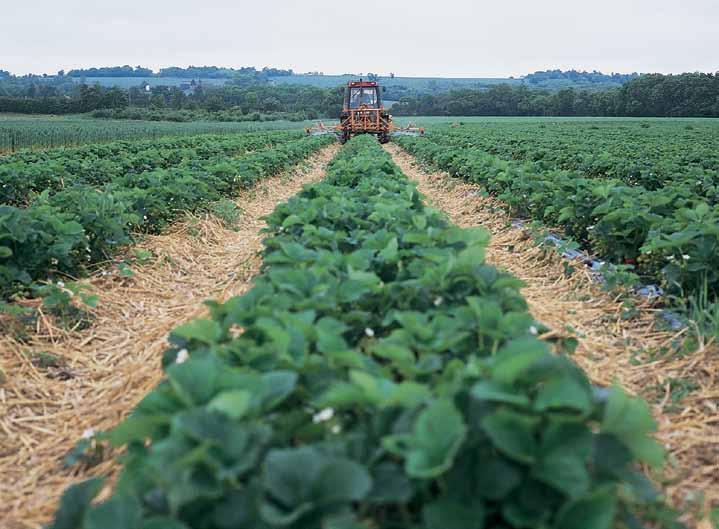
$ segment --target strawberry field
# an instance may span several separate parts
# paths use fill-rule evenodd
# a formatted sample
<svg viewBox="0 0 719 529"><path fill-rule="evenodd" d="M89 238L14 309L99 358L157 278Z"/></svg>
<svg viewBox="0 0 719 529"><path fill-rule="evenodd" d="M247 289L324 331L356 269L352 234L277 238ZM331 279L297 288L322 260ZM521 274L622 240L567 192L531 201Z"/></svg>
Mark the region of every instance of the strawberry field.
<svg viewBox="0 0 719 529"><path fill-rule="evenodd" d="M0 159L0 308L22 305L50 289L72 306L85 288L101 300L82 325L69 330L46 322L43 304L33 318L34 330L0 337L0 394L9 411L0 420L12 453L42 449L56 459L0 457L0 468L16 477L23 490L0 489L8 497L0 511L27 528L47 523L54 529L682 529L682 521L700 519L719 499L710 448L717 421L698 419L715 399L711 342L664 370L660 356L683 341L653 329L654 305L639 306L627 293L598 294L597 284L578 286L571 309L559 295L562 273L533 266L526 275L497 262L497 254L531 252L528 234L507 235L513 217L557 232L587 250L664 288L669 300L700 296L713 301L719 289L719 159L713 127L704 123L500 121L477 124L433 124L424 137L400 137L384 148L371 136L356 137L340 148L332 136L308 136L293 130L91 144L69 149L17 153ZM127 276L104 273L136 244L149 262ZM624 371L648 358L664 385L645 389ZM245 223L234 235L213 218L216 203L229 205ZM557 321L538 317L537 286L549 291L539 302L567 315ZM679 493L706 501L700 514L677 510ZM699 394L681 414L665 411L693 391ZM605 377L602 353L621 368ZM693 470L707 488L706 500L699 493ZM435 194L454 195L457 206ZM500 237L501 252L489 241Z"/></svg>
<svg viewBox="0 0 719 529"><path fill-rule="evenodd" d="M201 210L211 203L252 185L262 178L285 170L327 143L327 139L305 138L298 132L263 132L222 137L213 136L138 142L122 142L88 146L75 149L18 154L3 158L0 167L0 295L6 298L20 292L29 291L38 280L79 276L98 263L108 260L117 249L130 244L137 232L157 232L183 212Z"/></svg>
<svg viewBox="0 0 719 529"><path fill-rule="evenodd" d="M164 379L117 428L96 435L92 442L125 448L121 473L110 498L91 503L104 484L96 477L68 488L55 515L54 528L342 528L465 529L489 527L580 529L640 526L653 518L660 500L636 464L662 465L663 451L650 435L654 427L647 405L616 387L598 388L564 354L562 347L536 338L546 330L531 317L514 277L483 262L489 233L482 229L459 229L425 201L373 138L361 137L348 143L331 163L323 182L309 185L269 215L261 271L248 293L210 306L210 316L175 327L163 357Z"/></svg>
<svg viewBox="0 0 719 529"><path fill-rule="evenodd" d="M512 214L521 218L541 221L544 225L557 228L580 245L612 263L630 266L646 281L660 284L669 294L681 298L693 295L715 297L719 291L719 131L712 121L608 121L572 122L511 120L502 122L454 127L438 126L425 138L402 138L399 143L425 163L477 184L504 204Z"/></svg>

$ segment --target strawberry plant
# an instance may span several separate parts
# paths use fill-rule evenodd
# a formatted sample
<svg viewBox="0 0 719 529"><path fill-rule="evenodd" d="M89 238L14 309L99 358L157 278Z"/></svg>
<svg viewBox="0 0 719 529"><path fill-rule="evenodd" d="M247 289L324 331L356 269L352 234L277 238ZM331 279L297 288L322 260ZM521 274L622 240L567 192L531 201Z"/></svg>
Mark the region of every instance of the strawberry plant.
<svg viewBox="0 0 719 529"><path fill-rule="evenodd" d="M203 136L188 138L89 145L74 149L62 149L38 152L27 152L5 157L0 161L0 204L24 206L31 202L38 193L45 192L51 193L77 185L100 187L122 176L160 169L217 164L228 158L302 138L301 133L283 131L277 132L254 133L231 136Z"/></svg>
<svg viewBox="0 0 719 529"><path fill-rule="evenodd" d="M202 160L174 167L123 174L98 187L78 182L63 189L42 191L27 207L0 206L0 295L6 298L29 287L34 282L61 274L75 276L81 275L90 265L106 260L117 249L132 242L135 232L157 232L184 212L205 209L222 198L232 196L239 189L250 187L260 179L284 171L332 140L328 137L315 137L283 142L273 148L263 149L235 158ZM279 132L281 138L288 134Z"/></svg>
<svg viewBox="0 0 719 529"><path fill-rule="evenodd" d="M331 164L324 182L309 185L269 216L262 271L251 290L224 303L209 302L210 316L175 328L163 360L165 377L122 424L95 440L126 447L122 471L112 496L92 505L103 481L96 477L67 489L55 518L54 528L148 527L194 528L391 529L505 528L608 529L619 524L641 528L644 511L660 500L636 463L659 466L664 453L650 435L654 427L647 405L616 388L595 388L577 366L537 338L517 279L484 263L488 234L482 229L460 230L431 208L372 138L360 137L349 142Z"/></svg>
<svg viewBox="0 0 719 529"><path fill-rule="evenodd" d="M538 159L525 152L538 147L522 144L520 154L513 150L513 156L521 158L527 156L531 161L505 160L485 151L507 152L499 148L491 149L486 138L475 130L465 131L441 131L424 138L403 137L398 140L403 147L424 162L445 170L453 175L478 184L505 203L513 214L539 220L548 225L561 228L564 233L586 248L617 264L636 264L638 273L646 279L659 282L669 290L691 294L706 285L714 296L719 292L719 276L712 273L719 253L715 231L716 218L708 212L719 204L716 186L696 175L703 170L708 177L717 168L708 161L705 169L695 167L674 180L668 177L655 185L646 187L624 172L610 170L615 158L601 171L578 172L571 164L560 163L544 149ZM674 259L689 255L693 261L682 268L675 266L680 260L665 266L649 257L651 251L661 254L661 258ZM543 141L546 146L556 139L550 133ZM701 217L699 223L689 219ZM661 164L661 158L651 163Z"/></svg>

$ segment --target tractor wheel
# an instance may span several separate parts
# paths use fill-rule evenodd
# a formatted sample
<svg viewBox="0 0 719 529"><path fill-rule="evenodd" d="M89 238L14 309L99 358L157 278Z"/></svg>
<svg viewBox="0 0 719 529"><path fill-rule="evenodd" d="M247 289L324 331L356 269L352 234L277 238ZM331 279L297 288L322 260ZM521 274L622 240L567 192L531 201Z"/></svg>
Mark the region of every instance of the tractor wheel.
<svg viewBox="0 0 719 529"><path fill-rule="evenodd" d="M381 144L385 144L388 143L390 138L388 134L386 133L382 133L378 135L378 139Z"/></svg>

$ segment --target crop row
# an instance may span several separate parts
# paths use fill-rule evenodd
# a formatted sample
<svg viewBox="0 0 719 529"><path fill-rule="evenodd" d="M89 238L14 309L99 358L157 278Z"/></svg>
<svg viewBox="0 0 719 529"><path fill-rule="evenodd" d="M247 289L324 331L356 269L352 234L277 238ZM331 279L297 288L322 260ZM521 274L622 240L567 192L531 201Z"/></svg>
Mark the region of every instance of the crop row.
<svg viewBox="0 0 719 529"><path fill-rule="evenodd" d="M298 124L286 121L260 122L219 122L197 121L182 123L162 121L115 121L95 119L84 117L31 117L26 115L25 117L14 117L0 116L0 153L20 151L24 149L41 149L78 146L91 143L96 144L121 140L130 141L149 139L155 142L167 137L179 137L196 136L201 134L228 135L265 130L283 130L293 128L300 128Z"/></svg>
<svg viewBox="0 0 719 529"><path fill-rule="evenodd" d="M237 156L256 149L279 144L301 138L299 133L285 131L245 134L226 137L218 136L204 136L148 142L119 142L103 145L92 145L74 149L47 151L39 153L25 153L0 159L0 204L23 206L30 202L36 194L45 191L53 192L76 185L100 186L124 175L181 166L195 167L199 164L220 164L227 156Z"/></svg>
<svg viewBox="0 0 719 529"><path fill-rule="evenodd" d="M660 282L672 294L687 294L707 291L715 296L719 291L719 183L711 179L690 184L679 182L651 191L637 185L628 185L617 179L590 178L574 171L558 170L540 170L534 163L503 160L479 148L443 142L442 134L434 133L432 138L401 138L399 144L423 162L446 171L455 176L480 185L488 192L505 203L514 215L538 220L550 226L560 227L567 235L603 258L616 263L635 265L640 274ZM703 193L698 193L695 185L702 185Z"/></svg>
<svg viewBox="0 0 719 529"><path fill-rule="evenodd" d="M170 528L411 529L550 528L561 529L608 529L619 520L636 528L642 503L656 500L651 486L635 468L636 461L660 464L663 450L647 434L654 428L646 404L616 389L594 388L580 369L535 336L537 330L514 277L483 263L488 234L482 229L463 230L450 224L443 215L423 204L422 197L372 138L360 137L349 142L331 164L325 182L309 185L269 216L263 270L250 291L223 304L210 303L211 316L175 328L163 360L165 378L118 427L95 440L126 447L121 474L111 498L92 506L91 501L103 484L98 477L73 486L65 493L53 527L92 529L121 526L130 529Z"/></svg>
<svg viewBox="0 0 719 529"><path fill-rule="evenodd" d="M441 133L443 142L451 142L458 146L478 148L504 159L535 162L539 170L565 169L579 172L586 176L596 178L617 178L629 185L639 185L652 191L679 180L698 181L715 180L719 166L719 146L716 124L710 121L695 121L691 123L680 121L661 122L615 121L520 121L489 122L478 125L463 126L458 129L436 127Z"/></svg>
<svg viewBox="0 0 719 529"><path fill-rule="evenodd" d="M79 276L91 265L105 260L119 247L131 243L135 231L156 232L183 212L200 210L212 202L234 194L238 189L249 187L261 178L279 173L329 142L327 138L306 138L279 144L273 148L259 150L238 158L224 158L202 163L122 175L101 186L79 183L51 194L42 192L27 208L0 205L0 296L7 297L39 280L59 275Z"/></svg>

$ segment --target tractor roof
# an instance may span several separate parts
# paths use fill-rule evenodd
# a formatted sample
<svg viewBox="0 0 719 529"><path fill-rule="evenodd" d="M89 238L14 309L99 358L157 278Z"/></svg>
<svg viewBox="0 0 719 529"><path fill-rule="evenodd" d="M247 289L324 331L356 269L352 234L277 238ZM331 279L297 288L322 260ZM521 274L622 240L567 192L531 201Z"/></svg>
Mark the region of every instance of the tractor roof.
<svg viewBox="0 0 719 529"><path fill-rule="evenodd" d="M349 81L347 86L351 88L356 87L377 87L379 84L375 81L368 81L361 80L357 81Z"/></svg>

